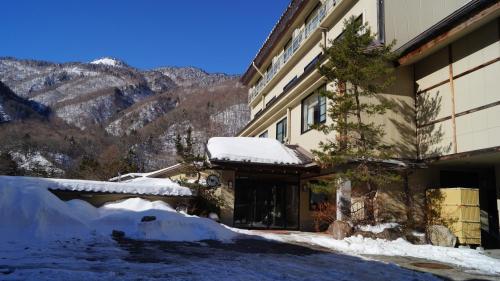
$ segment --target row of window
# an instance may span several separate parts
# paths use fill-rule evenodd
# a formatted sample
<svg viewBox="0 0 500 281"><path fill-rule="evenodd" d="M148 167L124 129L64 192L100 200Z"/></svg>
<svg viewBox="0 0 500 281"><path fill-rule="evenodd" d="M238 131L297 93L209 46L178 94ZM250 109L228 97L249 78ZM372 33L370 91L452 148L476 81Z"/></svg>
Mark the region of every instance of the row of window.
<svg viewBox="0 0 500 281"><path fill-rule="evenodd" d="M301 105L301 133L304 133L312 129L312 125L324 123L326 120L326 97L320 95L320 92L326 90L326 85L323 85L311 93L309 96L302 100ZM287 118L285 117L276 123L276 139L284 144L287 136ZM269 136L267 129L266 131L259 135L259 137L264 138L268 138Z"/></svg>

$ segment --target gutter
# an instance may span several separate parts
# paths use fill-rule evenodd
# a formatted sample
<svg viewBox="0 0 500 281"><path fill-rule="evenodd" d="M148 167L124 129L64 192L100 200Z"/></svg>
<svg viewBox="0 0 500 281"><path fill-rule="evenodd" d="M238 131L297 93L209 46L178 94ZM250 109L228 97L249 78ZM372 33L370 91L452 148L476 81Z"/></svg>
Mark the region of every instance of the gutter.
<svg viewBox="0 0 500 281"><path fill-rule="evenodd" d="M480 11L487 7L498 2L495 0L472 0L434 25L400 47L396 51L399 55L401 57L413 51L425 43L454 27L456 25L468 19L470 15Z"/></svg>

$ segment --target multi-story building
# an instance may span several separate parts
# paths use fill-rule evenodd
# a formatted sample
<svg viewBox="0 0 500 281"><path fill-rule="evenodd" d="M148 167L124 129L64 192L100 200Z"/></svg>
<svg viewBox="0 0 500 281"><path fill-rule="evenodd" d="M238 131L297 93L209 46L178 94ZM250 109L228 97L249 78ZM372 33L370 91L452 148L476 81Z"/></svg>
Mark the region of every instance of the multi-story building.
<svg viewBox="0 0 500 281"><path fill-rule="evenodd" d="M386 44L396 40L395 50L399 55L395 68L396 81L390 89L378 95L396 102L397 107L377 120L385 125L385 141L394 146L398 159L408 163L417 163L420 169L409 168L402 186L417 194L424 194L425 188L442 187L479 187L484 235L498 238L498 217L497 200L500 196L500 45L500 4L496 1L478 0L292 0L240 80L249 87L249 106L251 110L251 120L237 136L272 138L297 151L305 159L321 140L331 137L311 128L312 124L330 122L326 113L328 104L318 93L319 89L331 87L319 73L316 66L325 60L322 47L341 36L345 20L352 17L368 25L377 35L379 43ZM312 229L311 218L315 202L322 198L307 188L309 182L330 172L320 170L310 159L300 165L253 165L249 162L215 161L230 180L232 187L229 192L234 200L234 207L226 218L226 223L237 226ZM389 192L381 193L380 197L396 197ZM377 214L380 219L384 218L385 207ZM391 214L398 213L396 203ZM399 216L409 215L400 210Z"/></svg>

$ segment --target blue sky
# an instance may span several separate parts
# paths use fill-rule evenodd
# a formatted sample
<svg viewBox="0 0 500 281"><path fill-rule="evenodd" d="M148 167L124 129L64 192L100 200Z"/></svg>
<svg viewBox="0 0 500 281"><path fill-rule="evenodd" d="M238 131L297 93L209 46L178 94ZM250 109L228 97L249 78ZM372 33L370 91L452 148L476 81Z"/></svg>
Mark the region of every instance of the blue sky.
<svg viewBox="0 0 500 281"><path fill-rule="evenodd" d="M0 21L0 55L60 62L81 61L88 61L105 56L116 57L137 68L146 69L167 65L184 66L196 66L211 72L224 72L235 74L244 72L277 20L288 4L290 0L134 0L30 0L2 1Z"/></svg>

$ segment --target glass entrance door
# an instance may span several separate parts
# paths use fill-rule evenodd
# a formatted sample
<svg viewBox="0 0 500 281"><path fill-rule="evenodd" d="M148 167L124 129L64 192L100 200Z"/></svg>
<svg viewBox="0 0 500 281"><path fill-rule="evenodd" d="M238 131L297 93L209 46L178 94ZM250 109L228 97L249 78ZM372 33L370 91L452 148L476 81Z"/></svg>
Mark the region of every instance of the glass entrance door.
<svg viewBox="0 0 500 281"><path fill-rule="evenodd" d="M244 178L236 179L235 190L235 200L234 221L235 227L252 228L279 229L298 229L298 185L284 181Z"/></svg>

